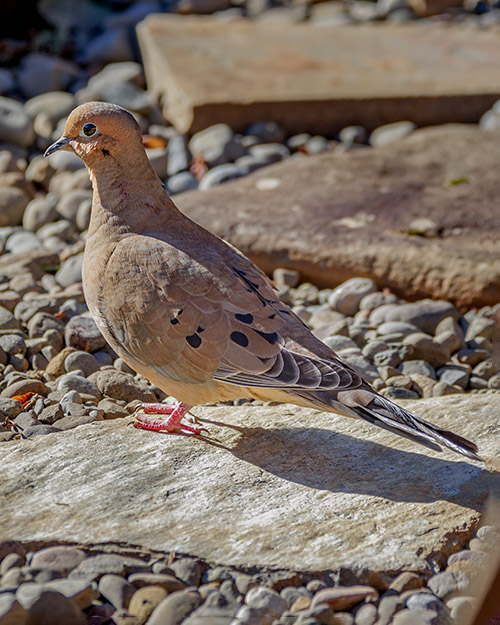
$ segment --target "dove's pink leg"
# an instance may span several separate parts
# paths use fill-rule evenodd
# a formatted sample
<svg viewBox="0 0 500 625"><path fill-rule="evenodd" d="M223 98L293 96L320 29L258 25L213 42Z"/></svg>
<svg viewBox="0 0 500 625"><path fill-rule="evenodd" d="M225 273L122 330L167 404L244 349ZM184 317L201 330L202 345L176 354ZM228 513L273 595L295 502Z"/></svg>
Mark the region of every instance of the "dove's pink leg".
<svg viewBox="0 0 500 625"><path fill-rule="evenodd" d="M181 432L189 432L195 434L200 434L203 429L181 423L182 418L190 410L191 406L178 401L176 405L169 405L162 403L144 403L139 406L134 414L136 420L133 425L137 428L154 431L165 431L170 433ZM155 418L151 415L169 415L169 418L165 420Z"/></svg>

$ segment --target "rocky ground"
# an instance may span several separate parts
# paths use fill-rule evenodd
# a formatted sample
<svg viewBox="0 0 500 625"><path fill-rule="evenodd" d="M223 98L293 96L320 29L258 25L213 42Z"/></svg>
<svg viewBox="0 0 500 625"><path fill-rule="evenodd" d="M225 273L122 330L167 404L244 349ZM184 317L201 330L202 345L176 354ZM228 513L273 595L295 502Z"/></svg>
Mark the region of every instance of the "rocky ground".
<svg viewBox="0 0 500 625"><path fill-rule="evenodd" d="M274 121L249 122L241 133L222 122L196 133L184 134L166 121L154 95L147 89L133 29L151 11L210 14L219 21L242 17L269 23L353 24L370 21L409 22L497 32L500 8L487 1L407 1L292 3L274 1L182 0L178 3L155 2L90 3L40 2L36 11L37 32L29 42L9 31L0 48L0 411L0 447L13 455L8 466L30 476L29 467L44 448L43 465L50 468L51 446L62 446L71 454L76 437L99 471L99 458L92 452L92 438L102 437L103 451L119 427L110 421L129 416L138 401L164 400L164 393L136 374L107 346L88 313L81 287L81 262L91 205L91 188L86 170L74 155L60 152L45 160L41 154L61 134L66 116L79 103L94 99L115 102L134 112L141 126L151 162L171 195L178 195L179 204L202 221L253 255L272 274L281 296L323 341L354 367L385 396L395 400L417 400L433 416L442 401L450 412L455 396L464 414L481 414L485 406L496 405L500 383L498 277L492 270L497 192L487 164L497 160L494 151L500 123L499 101L478 117L475 129L420 131L410 119L373 128L349 124L329 134L291 133ZM500 529L490 524L479 527L479 504L453 519L459 533L441 543L441 557L418 560L387 567L386 574L343 576L338 567L305 565L292 572L285 565L234 564L203 554L202 543L178 556L160 541L141 551L141 540L121 539L123 527L109 540L71 535L66 520L57 533L58 515L50 517L51 532L42 529L58 489L57 479L46 503L40 500L32 535L23 535L4 518L0 546L0 625L46 624L189 625L412 625L465 623L474 609L474 582L500 540ZM259 233L240 226L250 214L242 199L253 185L261 193L282 193L281 182L305 170L312 181L316 172L338 172L334 182L326 176L311 185L315 204L322 205L321 187L331 205L332 186L348 188L332 229L367 234L361 248L380 235L373 224L396 223L403 204L408 208L404 223L398 226L398 259L414 246L397 278L390 274L393 258L378 266L371 255L337 273L323 270L333 258L323 258L325 240L307 233L308 263L296 261L301 254L276 237L259 247ZM484 500L490 484L487 472L457 463L429 465L429 471L463 473ZM10 514L19 481L25 494L37 493L36 475L20 481L11 473L3 494ZM406 195L384 176L398 164L406 163L415 179L405 178ZM458 144L469 154L466 167L439 168L439 163L452 163ZM289 238L300 240L310 226L302 215ZM260 411L271 423L274 411L256 402L238 409ZM363 181L371 186L382 179L379 199L366 197ZM434 206L448 202L457 222L438 215ZM486 430L470 434L492 439L495 426L485 413ZM369 210L391 191L387 212ZM212 212L218 203L231 207L231 219ZM114 517L104 502L92 515ZM381 255L395 241L381 238L377 242ZM417 265L430 251L436 254L427 268ZM410 516L420 516L411 499L404 504ZM307 453L325 441L303 441ZM454 499L444 486L435 499ZM467 507L466 502L451 500L452 509ZM358 179L341 174L342 170L359 172ZM70 460L61 458L61 478ZM164 439L147 434L155 446ZM408 279L409 265L419 267ZM394 475L386 468L391 488Z"/></svg>

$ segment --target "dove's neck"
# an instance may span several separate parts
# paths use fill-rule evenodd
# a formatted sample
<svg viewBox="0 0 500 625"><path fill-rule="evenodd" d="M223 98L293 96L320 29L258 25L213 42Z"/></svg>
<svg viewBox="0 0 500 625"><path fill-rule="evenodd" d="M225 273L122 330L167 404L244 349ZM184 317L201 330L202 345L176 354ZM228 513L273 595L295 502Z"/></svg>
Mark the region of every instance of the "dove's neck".
<svg viewBox="0 0 500 625"><path fill-rule="evenodd" d="M96 234L110 238L118 238L131 233L143 233L152 229L166 227L181 214L168 196L161 181L151 167L145 153L122 159L117 159L111 156L104 156L89 168L93 187L93 204L88 236L90 237Z"/></svg>

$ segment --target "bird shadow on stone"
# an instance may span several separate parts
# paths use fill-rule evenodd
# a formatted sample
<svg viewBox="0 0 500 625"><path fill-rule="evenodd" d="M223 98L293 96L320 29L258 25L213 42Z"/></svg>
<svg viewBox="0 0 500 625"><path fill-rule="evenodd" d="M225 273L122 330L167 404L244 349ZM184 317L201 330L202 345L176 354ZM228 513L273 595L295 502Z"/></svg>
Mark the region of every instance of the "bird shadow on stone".
<svg viewBox="0 0 500 625"><path fill-rule="evenodd" d="M330 430L311 427L305 428L245 428L203 418L203 424L232 428L240 432L241 436L231 448L206 437L206 442L226 449L242 460L252 464L284 480L298 483L310 488L338 493L348 493L378 497L400 502L429 503L441 500L446 500L467 508L480 511L493 487L494 476L472 461L453 460L453 452L443 451L443 459L425 455L425 448L419 453L389 447ZM417 447L405 439L401 439L401 446Z"/></svg>

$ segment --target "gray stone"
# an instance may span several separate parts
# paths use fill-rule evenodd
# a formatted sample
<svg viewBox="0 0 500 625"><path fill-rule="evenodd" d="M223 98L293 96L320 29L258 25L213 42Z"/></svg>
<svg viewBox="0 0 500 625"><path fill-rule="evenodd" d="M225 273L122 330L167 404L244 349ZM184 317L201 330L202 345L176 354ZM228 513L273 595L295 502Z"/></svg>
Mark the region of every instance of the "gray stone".
<svg viewBox="0 0 500 625"><path fill-rule="evenodd" d="M149 566L139 559L115 554L100 554L85 558L69 575L69 579L83 579L97 581L107 574L112 574L124 576L139 572L145 572L149 570Z"/></svg>
<svg viewBox="0 0 500 625"><path fill-rule="evenodd" d="M395 305L389 305L380 307L374 310L370 316L370 322L376 325L389 321L403 321L414 325L427 334L433 335L439 322L448 317L452 317L455 321L460 318L460 314L453 304L445 301L431 300L422 300L418 302Z"/></svg>
<svg viewBox="0 0 500 625"><path fill-rule="evenodd" d="M15 329L21 329L21 326L19 322L11 312L5 308L0 306L0 330Z"/></svg>
<svg viewBox="0 0 500 625"><path fill-rule="evenodd" d="M172 195L196 189L198 188L198 181L192 173L188 171L183 171L169 177L166 182L165 186L168 193Z"/></svg>
<svg viewBox="0 0 500 625"><path fill-rule="evenodd" d="M82 282L82 275L83 253L69 258L62 263L55 275L57 283L64 288L78 282Z"/></svg>
<svg viewBox="0 0 500 625"><path fill-rule="evenodd" d="M366 603L357 609L354 620L355 625L374 625L377 619L377 608L374 604L370 603Z"/></svg>
<svg viewBox="0 0 500 625"><path fill-rule="evenodd" d="M190 586L199 586L201 575L201 568L199 563L195 560L191 558L180 558L172 563L171 567L177 577Z"/></svg>
<svg viewBox="0 0 500 625"><path fill-rule="evenodd" d="M54 220L56 215L56 197L49 194L42 198L35 198L28 203L24 212L22 224L25 229L34 232L44 225Z"/></svg>
<svg viewBox="0 0 500 625"><path fill-rule="evenodd" d="M33 438L37 436L45 435L62 431L57 427L52 425L46 424L41 424L37 425L31 425L24 429L22 433L22 439L29 439Z"/></svg>
<svg viewBox="0 0 500 625"><path fill-rule="evenodd" d="M18 83L24 96L30 98L51 91L63 91L69 86L70 82L78 76L78 69L75 64L62 58L41 53L36 52L27 54L22 60L19 68L18 77Z"/></svg>
<svg viewBox="0 0 500 625"><path fill-rule="evenodd" d="M56 579L44 583L44 587L47 589L59 592L67 598L71 600L75 606L81 610L89 608L92 604L93 600L97 598L97 594L89 581L82 579Z"/></svg>
<svg viewBox="0 0 500 625"><path fill-rule="evenodd" d="M228 162L227 164L219 165L210 170L204 175L199 184L199 189L204 190L239 177L243 174L236 165Z"/></svg>
<svg viewBox="0 0 500 625"><path fill-rule="evenodd" d="M99 581L98 589L102 596L110 602L116 610L127 609L131 598L137 589L120 575L109 573L104 575L103 575Z"/></svg>
<svg viewBox="0 0 500 625"><path fill-rule="evenodd" d="M404 609L395 615L391 625L449 625L449 620L443 617L433 610L423 609L418 609L412 610Z"/></svg>
<svg viewBox="0 0 500 625"><path fill-rule="evenodd" d="M100 71L94 74L90 77L87 85L87 89L95 99L99 99L102 95L102 90L112 83L129 83L133 84L141 89L145 87L144 72L141 63L130 62L121 62L109 63Z"/></svg>
<svg viewBox="0 0 500 625"><path fill-rule="evenodd" d="M389 321L383 323L377 327L377 334L382 335L387 335L395 333L401 334L405 336L419 331L418 327L412 324L402 321Z"/></svg>
<svg viewBox="0 0 500 625"><path fill-rule="evenodd" d="M409 135L416 129L416 125L412 122L408 121L402 121L398 122L395 122L378 127L372 133L370 137L370 144L375 147L386 145L403 139Z"/></svg>
<svg viewBox="0 0 500 625"><path fill-rule="evenodd" d="M74 390L84 394L90 395L95 398L101 398L101 393L95 384L81 375L77 375L74 371L72 373L60 376L57 381L57 389L64 391Z"/></svg>
<svg viewBox="0 0 500 625"><path fill-rule="evenodd" d="M246 134L256 136L264 143L282 143L285 138L285 131L276 122L268 121L260 121L252 124L245 129Z"/></svg>
<svg viewBox="0 0 500 625"><path fill-rule="evenodd" d="M186 135L176 134L169 139L167 148L168 160L167 169L167 173L170 177L181 172L188 170L191 162L191 155L188 148L188 139Z"/></svg>
<svg viewBox="0 0 500 625"><path fill-rule="evenodd" d="M447 362L449 356L448 351L439 344L435 342L431 336L423 332L417 332L408 335L402 340L403 345L407 346L411 349L410 353L413 360L424 360L435 368L442 366Z"/></svg>
<svg viewBox="0 0 500 625"><path fill-rule="evenodd" d="M300 280L300 273L296 270L285 268L276 268L273 273L273 279L275 283L278 287L283 286L295 287L299 284Z"/></svg>
<svg viewBox="0 0 500 625"><path fill-rule="evenodd" d="M390 304L394 304L398 302L398 298L394 294L390 293L385 293L377 291L369 294L362 298L359 304L359 310L372 310L384 305Z"/></svg>
<svg viewBox="0 0 500 625"><path fill-rule="evenodd" d="M245 149L237 139L229 126L221 123L209 127L195 134L191 139L189 143L189 148L194 157L202 157L207 163L209 167L213 167L233 161L247 153Z"/></svg>
<svg viewBox="0 0 500 625"><path fill-rule="evenodd" d="M296 407L243 405L238 407L197 407L195 413L208 426L220 446L214 446L202 438L164 435L130 429L117 419L57 434L57 445L43 437L36 441L36 454L27 453L26 441L10 441L2 451L2 476L0 495L15 491L16 498L5 497L0 512L1 531L15 540L70 540L86 545L116 541L116 528L120 527L120 541L156 551L184 553L225 565L323 571L344 568L358 576L360 571L429 571L426 554L439 552L445 557L467 539L480 510L499 480L494 474L449 452L439 455L361 421ZM404 406L418 415L477 442L483 458L494 457L500 430L496 415L500 407L500 397L494 393L405 402ZM125 574L122 565L112 569L101 568L94 580L106 573ZM342 523L331 523L331 510L342 510ZM268 513L270 497L276 514ZM237 488L228 488L228 474ZM110 516L101 513L111 508L115 512ZM60 505L53 507L55 491ZM36 481L36 493L28 486ZM374 523L382 530L374 533Z"/></svg>
<svg viewBox="0 0 500 625"><path fill-rule="evenodd" d="M249 149L250 155L259 159L267 162L268 164L280 161L288 157L290 153L288 149L285 145L277 143L265 143L251 146Z"/></svg>
<svg viewBox="0 0 500 625"><path fill-rule="evenodd" d="M11 71L5 68L0 68L0 94L6 93L13 89L15 84L14 78Z"/></svg>
<svg viewBox="0 0 500 625"><path fill-rule="evenodd" d="M334 335L326 338L322 341L328 346L335 351L339 351L345 349L353 348L360 350L354 341L348 337L339 335Z"/></svg>
<svg viewBox="0 0 500 625"><path fill-rule="evenodd" d="M92 201L89 199L81 202L78 208L76 216L76 223L77 229L81 232L87 230L89 225L92 206Z"/></svg>
<svg viewBox="0 0 500 625"><path fill-rule="evenodd" d="M51 166L58 172L73 172L84 168L83 162L77 155L72 152L64 151L59 151L52 154L48 157Z"/></svg>
<svg viewBox="0 0 500 625"><path fill-rule="evenodd" d="M64 323L54 316L54 315L47 312L35 312L29 319L27 326L28 328L30 338L42 337L48 330L54 330L60 334L64 331ZM52 311L56 306L52 306L50 302L46 302L46 306L42 301L42 308L47 308ZM17 314L17 306L14 313Z"/></svg>
<svg viewBox="0 0 500 625"><path fill-rule="evenodd" d="M167 174L167 146L161 147L150 148L146 149L146 153L148 157L150 163L157 176L163 180Z"/></svg>
<svg viewBox="0 0 500 625"><path fill-rule="evenodd" d="M136 400L144 402L152 402L156 401L156 395L142 382L128 374L111 369L104 369L90 375L89 380L96 384L103 395L129 402Z"/></svg>
<svg viewBox="0 0 500 625"><path fill-rule="evenodd" d="M82 371L85 378L99 369L99 364L92 354L80 351L69 353L64 362L64 367L68 373L75 371L78 369Z"/></svg>
<svg viewBox="0 0 500 625"><path fill-rule="evenodd" d="M467 386L470 376L470 368L466 366L452 365L447 365L447 366L440 368L437 372L440 381L452 385L457 385L465 389Z"/></svg>
<svg viewBox="0 0 500 625"><path fill-rule="evenodd" d="M403 362L398 367L402 374L410 376L413 374L418 374L436 380L436 373L434 369L430 364L425 361L421 360L408 360Z"/></svg>
<svg viewBox="0 0 500 625"><path fill-rule="evenodd" d="M0 415L5 418L6 417L13 420L23 411L23 407L21 403L17 400L11 398L3 397L0 400Z"/></svg>
<svg viewBox="0 0 500 625"><path fill-rule="evenodd" d="M343 314L351 316L355 314L359 309L360 301L367 295L376 291L377 287L372 280L364 278L354 278L345 282L333 290L329 298L329 305L335 310Z"/></svg>
<svg viewBox="0 0 500 625"><path fill-rule="evenodd" d="M4 97L0 97L0 142L10 144L23 146L25 147L30 146L34 139L33 121L31 116L27 114L21 103Z"/></svg>
<svg viewBox="0 0 500 625"><path fill-rule="evenodd" d="M53 128L62 119L66 118L76 106L76 101L73 94L63 91L48 91L32 98L27 101L24 106L25 111L34 119L38 114L43 113L48 117Z"/></svg>
<svg viewBox="0 0 500 625"><path fill-rule="evenodd" d="M17 553L10 553L4 557L1 561L0 568L0 575L4 575L7 571L14 567L22 567L25 562L25 557Z"/></svg>
<svg viewBox="0 0 500 625"><path fill-rule="evenodd" d="M376 367L360 353L359 348L351 349L350 348L341 350L338 355L341 359L355 369L356 372L369 382L373 382L379 375Z"/></svg>
<svg viewBox="0 0 500 625"><path fill-rule="evenodd" d="M66 219L60 219L44 225L37 231L37 235L46 245L46 240L51 237L57 237L63 241L68 242L72 241L75 235L75 232L72 223Z"/></svg>
<svg viewBox="0 0 500 625"><path fill-rule="evenodd" d="M449 599L459 594L463 594L467 592L469 588L470 582L468 575L463 571L445 571L432 576L428 581L428 586L436 596L444 600Z"/></svg>
<svg viewBox="0 0 500 625"><path fill-rule="evenodd" d="M191 590L173 592L162 600L153 611L148 621L148 625L180 625L193 611L199 607L202 602L202 598L198 592Z"/></svg>
<svg viewBox="0 0 500 625"><path fill-rule="evenodd" d="M472 321L468 327L465 337L466 342L474 340L478 337L482 337L487 339L492 340L495 323L494 319L489 318L481 316L476 316Z"/></svg>
<svg viewBox="0 0 500 625"><path fill-rule="evenodd" d="M105 398L99 402L98 407L99 409L104 411L104 419L112 419L121 418L125 417L130 416L130 411L121 406L114 401L108 398Z"/></svg>
<svg viewBox="0 0 500 625"><path fill-rule="evenodd" d="M412 390L400 387L388 386L380 390L380 394L384 397L396 401L403 399L419 399L419 394Z"/></svg>
<svg viewBox="0 0 500 625"><path fill-rule="evenodd" d="M73 224L76 224L76 219L79 208L82 202L92 200L92 192L86 189L80 189L76 188L64 194L59 201L57 207L57 211L61 217L68 220ZM54 157L58 154L69 154L71 153L59 152L55 152Z"/></svg>
<svg viewBox="0 0 500 625"><path fill-rule="evenodd" d="M42 245L38 237L34 233L27 231L20 231L13 234L8 240L6 244L6 251L14 253L24 253L33 249L40 249Z"/></svg>
<svg viewBox="0 0 500 625"><path fill-rule="evenodd" d="M85 314L72 317L68 322L65 328L65 337L66 345L85 351L94 352L99 350L107 345L105 340L94 321L91 317Z"/></svg>
<svg viewBox="0 0 500 625"><path fill-rule="evenodd" d="M250 588L245 597L245 603L251 607L260 610L268 617L279 618L283 612L287 609L287 603L277 592L264 586L259 586L261 585Z"/></svg>
<svg viewBox="0 0 500 625"><path fill-rule="evenodd" d="M83 53L80 60L87 64L100 64L104 65L108 63L129 62L133 61L134 57L134 52L129 34L127 29L122 27L115 27L107 29L103 32L89 41L83 49ZM131 83L123 83L128 85Z"/></svg>
<svg viewBox="0 0 500 625"><path fill-rule="evenodd" d="M367 133L365 128L361 126L345 126L339 133L339 139L345 146L349 147L356 143L358 144L362 144L366 143L367 137Z"/></svg>
<svg viewBox="0 0 500 625"><path fill-rule="evenodd" d="M14 187L0 186L0 227L11 226L16 226L22 223L23 216L25 209L31 198L24 190Z"/></svg>
<svg viewBox="0 0 500 625"><path fill-rule="evenodd" d="M243 175L247 175L253 171L270 164L270 162L268 159L261 156L246 155L239 158L235 161L235 165L236 165Z"/></svg>
<svg viewBox="0 0 500 625"><path fill-rule="evenodd" d="M401 363L402 359L398 348L392 348L384 350L378 352L373 355L373 360L374 364L378 367L384 367L388 366L394 368L398 367Z"/></svg>

